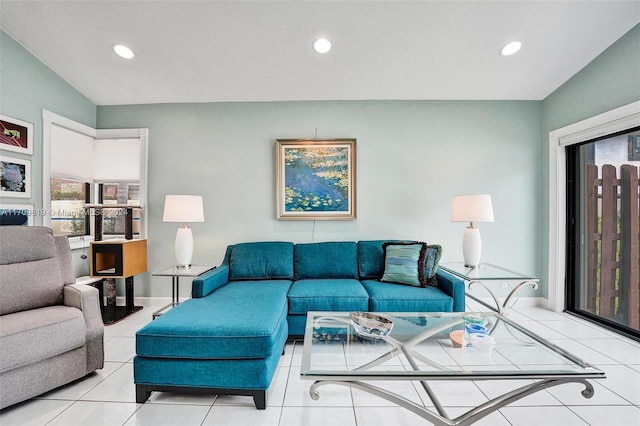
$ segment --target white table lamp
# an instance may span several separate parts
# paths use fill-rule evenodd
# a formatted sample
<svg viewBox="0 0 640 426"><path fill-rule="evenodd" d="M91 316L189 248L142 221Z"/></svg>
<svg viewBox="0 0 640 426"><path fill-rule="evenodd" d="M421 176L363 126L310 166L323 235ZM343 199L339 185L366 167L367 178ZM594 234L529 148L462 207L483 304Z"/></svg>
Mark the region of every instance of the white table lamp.
<svg viewBox="0 0 640 426"><path fill-rule="evenodd" d="M175 254L178 268L187 268L191 265L191 261L193 253L193 237L191 228L187 226L187 222L204 222L203 196L190 195L166 195L164 209L163 222L181 222L182 226L178 230L176 234L175 245Z"/></svg>
<svg viewBox="0 0 640 426"><path fill-rule="evenodd" d="M465 266L472 268L476 268L480 265L481 249L481 238L479 229L474 226L474 222L493 222L494 218L492 204L491 195L485 194L479 195L463 195L453 197L451 215L451 221L456 222L469 222L469 226L466 228L463 239L463 255Z"/></svg>

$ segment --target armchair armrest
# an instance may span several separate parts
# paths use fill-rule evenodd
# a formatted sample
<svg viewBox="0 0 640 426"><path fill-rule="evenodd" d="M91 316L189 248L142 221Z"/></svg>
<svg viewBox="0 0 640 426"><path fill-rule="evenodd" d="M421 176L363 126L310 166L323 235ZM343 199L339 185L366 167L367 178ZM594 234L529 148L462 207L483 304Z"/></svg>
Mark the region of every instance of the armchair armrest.
<svg viewBox="0 0 640 426"><path fill-rule="evenodd" d="M103 368L104 364L104 346L103 342L104 332L104 326L100 310L100 303L97 289L88 285L82 284L72 284L64 286L64 306L74 307L82 311L85 321L87 329L86 335L87 353L87 371L92 371Z"/></svg>
<svg viewBox="0 0 640 426"><path fill-rule="evenodd" d="M453 298L453 312L465 312L465 289L464 282L460 279L438 269L436 273L436 277L438 282L438 287L447 294Z"/></svg>
<svg viewBox="0 0 640 426"><path fill-rule="evenodd" d="M229 273L229 267L226 265L222 265L203 274L195 278L192 282L192 298L199 298L204 297L216 290L218 288L223 286L228 283Z"/></svg>

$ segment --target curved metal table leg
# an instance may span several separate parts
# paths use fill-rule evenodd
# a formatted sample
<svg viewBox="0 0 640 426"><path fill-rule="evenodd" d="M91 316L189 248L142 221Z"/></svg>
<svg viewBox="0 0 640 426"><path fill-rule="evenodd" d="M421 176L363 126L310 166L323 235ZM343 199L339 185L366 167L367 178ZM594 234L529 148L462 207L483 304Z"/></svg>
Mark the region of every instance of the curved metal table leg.
<svg viewBox="0 0 640 426"><path fill-rule="evenodd" d="M586 379L578 378L561 378L559 379L546 379L529 384L504 394L484 403L454 419L447 418L433 412L425 407L396 394L367 383L356 381L321 380L314 382L310 388L310 395L313 400L318 400L320 396L318 388L325 385L339 385L357 389L375 395L409 410L419 416L439 426L465 426L470 425L493 412L509 404L529 395L544 389L572 382L584 384L585 388L581 393L585 398L591 398L594 393L594 388Z"/></svg>
<svg viewBox="0 0 640 426"><path fill-rule="evenodd" d="M476 301L492 309L502 315L507 314L508 306L509 302L524 285L531 284L534 290L538 288L538 284L537 281L531 280L526 280L519 283L510 291L502 305L497 296L491 288L485 284L483 280L471 280L468 284L468 290L475 284L482 286L491 296L495 304L495 308L486 304L485 302L480 300L472 295L468 294L467 295Z"/></svg>

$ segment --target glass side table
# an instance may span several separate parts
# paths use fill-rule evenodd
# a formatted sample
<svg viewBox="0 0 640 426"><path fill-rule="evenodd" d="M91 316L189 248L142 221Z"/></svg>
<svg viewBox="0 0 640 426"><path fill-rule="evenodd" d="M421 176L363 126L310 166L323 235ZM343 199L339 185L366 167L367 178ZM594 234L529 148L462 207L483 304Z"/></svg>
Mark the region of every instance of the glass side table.
<svg viewBox="0 0 640 426"><path fill-rule="evenodd" d="M179 304L179 277L189 277L194 278L210 270L215 268L215 266L203 265L192 265L187 268L180 268L174 266L153 272L152 276L172 276L172 302L169 304L152 313L153 320L154 319L163 314L167 310Z"/></svg>
<svg viewBox="0 0 640 426"><path fill-rule="evenodd" d="M440 269L465 281L469 290L472 286L479 285L489 292L495 303L495 307L488 304L484 301L467 292L466 296L494 311L500 314L505 314L509 308L509 303L516 293L525 285L530 285L537 290L539 278L535 277L510 270L502 267L487 263L480 265L476 268L465 267L464 262L446 262L439 265ZM502 304L492 289L497 284L506 281L517 282L507 296Z"/></svg>

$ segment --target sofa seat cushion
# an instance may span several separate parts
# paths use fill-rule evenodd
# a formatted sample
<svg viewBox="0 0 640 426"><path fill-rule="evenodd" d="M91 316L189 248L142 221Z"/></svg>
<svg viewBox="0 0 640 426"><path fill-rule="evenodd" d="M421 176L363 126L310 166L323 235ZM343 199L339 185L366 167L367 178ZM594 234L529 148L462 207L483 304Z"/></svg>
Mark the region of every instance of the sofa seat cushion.
<svg viewBox="0 0 640 426"><path fill-rule="evenodd" d="M355 242L324 242L322 243L296 244L294 248L294 266L295 280L310 279L320 279L345 278L358 279L357 247Z"/></svg>
<svg viewBox="0 0 640 426"><path fill-rule="evenodd" d="M376 280L363 280L362 284L370 296L369 310L379 312L451 312L453 308L453 299L441 290L432 286L423 287L404 286L380 282Z"/></svg>
<svg viewBox="0 0 640 426"><path fill-rule="evenodd" d="M282 332L287 332L286 316L287 312L287 302L286 295L291 284L290 280L278 280L264 281L233 281L205 297L187 300L145 326L136 333L136 352L138 356L149 357L197 359L220 359L265 358L271 355L276 348Z"/></svg>
<svg viewBox="0 0 640 426"><path fill-rule="evenodd" d="M235 280L281 279L293 279L293 243L287 242L256 242L254 243L243 243L232 246L229 253L229 280Z"/></svg>
<svg viewBox="0 0 640 426"><path fill-rule="evenodd" d="M288 294L289 304L289 314L305 314L309 311L368 311L369 297L359 280L351 279L307 279L294 282Z"/></svg>
<svg viewBox="0 0 640 426"><path fill-rule="evenodd" d="M61 305L57 305L3 315L0 319L2 325L0 329L0 373L34 363L56 356L81 347L85 344L86 326L82 311L75 308Z"/></svg>

